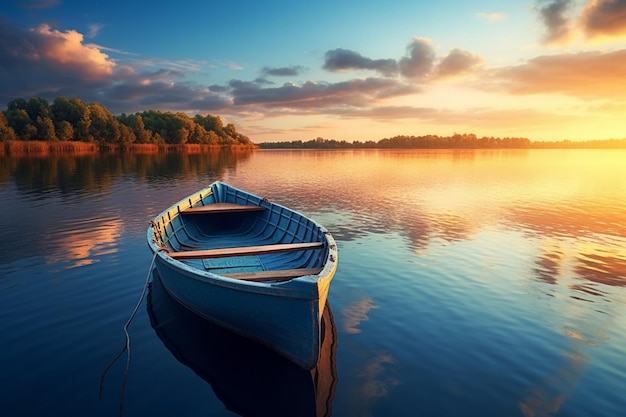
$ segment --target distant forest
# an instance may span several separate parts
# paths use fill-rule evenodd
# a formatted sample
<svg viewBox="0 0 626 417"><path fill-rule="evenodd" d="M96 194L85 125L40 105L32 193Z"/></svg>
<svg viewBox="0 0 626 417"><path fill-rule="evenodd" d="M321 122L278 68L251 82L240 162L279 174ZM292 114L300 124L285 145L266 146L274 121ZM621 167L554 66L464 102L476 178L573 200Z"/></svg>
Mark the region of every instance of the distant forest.
<svg viewBox="0 0 626 417"><path fill-rule="evenodd" d="M51 105L45 98L34 97L28 100L17 98L8 103L7 110L0 113L0 141L76 141L109 145L152 144L160 145L165 144L245 145L254 146L250 139L238 132L233 124L224 125L219 116L205 115L197 115L192 118L185 114L150 110L135 114L114 116L110 111L96 102L86 103L77 98L56 97Z"/></svg>
<svg viewBox="0 0 626 417"><path fill-rule="evenodd" d="M477 137L473 134L455 134L451 136L426 135L422 136L397 136L390 138L385 138L378 141L368 141L364 142L358 141L348 142L343 140L325 139L320 137L304 142L300 140L285 142L265 142L258 145L261 149L383 149L389 148L394 149L519 149L542 148L626 148L626 139L593 140L581 142L565 140L554 142L533 142L526 138L507 137L503 138L485 137Z"/></svg>

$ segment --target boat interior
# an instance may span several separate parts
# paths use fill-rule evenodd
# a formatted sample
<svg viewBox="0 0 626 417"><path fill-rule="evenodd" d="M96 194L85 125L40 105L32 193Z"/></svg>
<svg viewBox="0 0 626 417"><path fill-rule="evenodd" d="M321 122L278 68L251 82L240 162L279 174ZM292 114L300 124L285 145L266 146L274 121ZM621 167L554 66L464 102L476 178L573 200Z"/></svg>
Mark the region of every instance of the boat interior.
<svg viewBox="0 0 626 417"><path fill-rule="evenodd" d="M160 246L166 250L172 258L182 261L193 267L231 278L260 281L279 281L307 275L315 275L320 272L328 254L328 241L324 235L325 231L316 223L294 211L225 185L219 184L201 192L182 202L163 214L152 226Z"/></svg>

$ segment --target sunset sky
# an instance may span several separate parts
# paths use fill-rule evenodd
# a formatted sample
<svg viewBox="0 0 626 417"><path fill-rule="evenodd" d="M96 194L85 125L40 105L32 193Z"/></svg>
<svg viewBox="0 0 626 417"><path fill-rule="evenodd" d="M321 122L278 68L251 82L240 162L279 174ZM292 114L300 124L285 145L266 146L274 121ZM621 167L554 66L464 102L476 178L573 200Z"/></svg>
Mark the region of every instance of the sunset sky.
<svg viewBox="0 0 626 417"><path fill-rule="evenodd" d="M217 115L256 142L323 138L352 141L375 140L398 135L473 133L478 136L525 137L534 140L582 140L626 138L626 0L554 0L448 1L388 0L384 2L344 1L291 2L285 1L149 1L7 0L0 9L0 110L13 98L44 97L51 101L58 96L77 97L86 102L98 101L115 114L154 110Z"/></svg>

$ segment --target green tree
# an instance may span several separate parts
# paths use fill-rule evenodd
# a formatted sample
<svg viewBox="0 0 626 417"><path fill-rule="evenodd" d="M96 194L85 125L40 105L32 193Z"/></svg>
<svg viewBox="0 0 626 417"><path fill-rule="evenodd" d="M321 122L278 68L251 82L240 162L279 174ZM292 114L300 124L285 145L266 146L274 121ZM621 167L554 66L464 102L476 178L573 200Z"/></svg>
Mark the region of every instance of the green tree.
<svg viewBox="0 0 626 417"><path fill-rule="evenodd" d="M102 143L118 143L121 135L120 130L120 124L114 116L105 108L101 105L95 102L88 105L90 122L88 130L90 136L96 141Z"/></svg>
<svg viewBox="0 0 626 417"><path fill-rule="evenodd" d="M233 144L237 143L237 133L234 125L229 123L223 129L224 134L222 137L222 144L230 145Z"/></svg>
<svg viewBox="0 0 626 417"><path fill-rule="evenodd" d="M26 110L27 106L27 101L21 98L17 98L9 102L7 106L6 117L8 126L12 128L18 139L25 140L30 133L27 134L27 127L33 123Z"/></svg>
<svg viewBox="0 0 626 417"><path fill-rule="evenodd" d="M88 106L78 98L73 98L69 99L61 96L56 98L51 106L52 117L58 129L58 124L62 121L67 121L73 126L73 140L80 140L89 142L94 140L90 134L89 129L91 122Z"/></svg>
<svg viewBox="0 0 626 417"><path fill-rule="evenodd" d="M152 142L153 138L153 133L146 129L141 115L137 114L135 117L135 125L134 132L139 143L148 143Z"/></svg>
<svg viewBox="0 0 626 417"><path fill-rule="evenodd" d="M0 112L0 141L15 140L17 139L17 137L14 130L8 125L6 117L4 113L5 112Z"/></svg>
<svg viewBox="0 0 626 417"><path fill-rule="evenodd" d="M148 110L137 114L141 119L144 125L145 129L151 131L153 136L157 134L159 135L161 140L163 140L163 136L167 134L167 130L164 117L162 117L160 112L153 110Z"/></svg>
<svg viewBox="0 0 626 417"><path fill-rule="evenodd" d="M25 127L23 135L21 139L24 140L37 140L38 138L37 136L38 132L36 127L32 124L29 124Z"/></svg>
<svg viewBox="0 0 626 417"><path fill-rule="evenodd" d="M22 140L42 139L49 140L75 140L104 143L158 143L183 144L187 143L210 144L252 144L249 138L238 132L232 123L225 126L220 117L209 115L203 116L198 114L192 119L187 114L150 110L132 115L123 114L116 117L107 109L97 102L87 104L77 98L68 98L61 96L55 98L51 106L45 98L34 97L27 101L21 98L10 101L3 115L6 128L0 124L0 131L4 137L15 137Z"/></svg>
<svg viewBox="0 0 626 417"><path fill-rule="evenodd" d="M222 120L219 116L213 116L209 114L205 116L198 114L193 118L194 122L200 125L207 131L213 131L220 136L221 136L223 128L224 128Z"/></svg>
<svg viewBox="0 0 626 417"><path fill-rule="evenodd" d="M48 102L45 98L37 97L33 97L27 102L25 110L28 112L29 117L32 121L36 121L38 117L45 118L52 118L50 106Z"/></svg>
<svg viewBox="0 0 626 417"><path fill-rule="evenodd" d="M71 123L65 120L61 120L61 121L57 123L56 132L56 136L58 140L63 141L72 141L74 134L74 129Z"/></svg>
<svg viewBox="0 0 626 417"><path fill-rule="evenodd" d="M216 132L212 131L208 131L207 134L207 144L209 144L214 145L219 143L220 139Z"/></svg>
<svg viewBox="0 0 626 417"><path fill-rule="evenodd" d="M130 144L135 142L136 138L135 134L131 128L121 123L119 123L119 130L120 134L119 139L119 143L126 144Z"/></svg>
<svg viewBox="0 0 626 417"><path fill-rule="evenodd" d="M162 112L151 110L140 114L143 120L146 128L150 130L155 134L159 134L167 143L174 144L183 144L187 142L195 128L193 120L183 113Z"/></svg>
<svg viewBox="0 0 626 417"><path fill-rule="evenodd" d="M53 119L57 124L63 121L70 123L73 127L77 125L84 110L83 108L84 104L77 99L70 99L60 96L55 98L51 106L51 110L53 117Z"/></svg>
<svg viewBox="0 0 626 417"><path fill-rule="evenodd" d="M49 116L37 116L35 125L37 129L37 134L40 140L44 140L53 141L57 140L54 124L52 120Z"/></svg>

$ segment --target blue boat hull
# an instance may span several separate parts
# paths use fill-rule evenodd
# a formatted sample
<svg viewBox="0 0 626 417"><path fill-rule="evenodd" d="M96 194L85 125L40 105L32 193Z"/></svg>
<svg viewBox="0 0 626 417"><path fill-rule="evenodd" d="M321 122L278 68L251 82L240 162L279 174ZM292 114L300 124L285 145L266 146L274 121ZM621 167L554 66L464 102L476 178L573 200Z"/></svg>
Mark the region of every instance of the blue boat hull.
<svg viewBox="0 0 626 417"><path fill-rule="evenodd" d="M195 313L224 327L268 346L304 368L311 369L317 363L320 344L320 323L330 285L337 266L337 250L333 238L322 226L292 210L217 181L209 187L177 203L156 217L147 232L148 244L156 256L155 264L165 288L175 300Z"/></svg>

